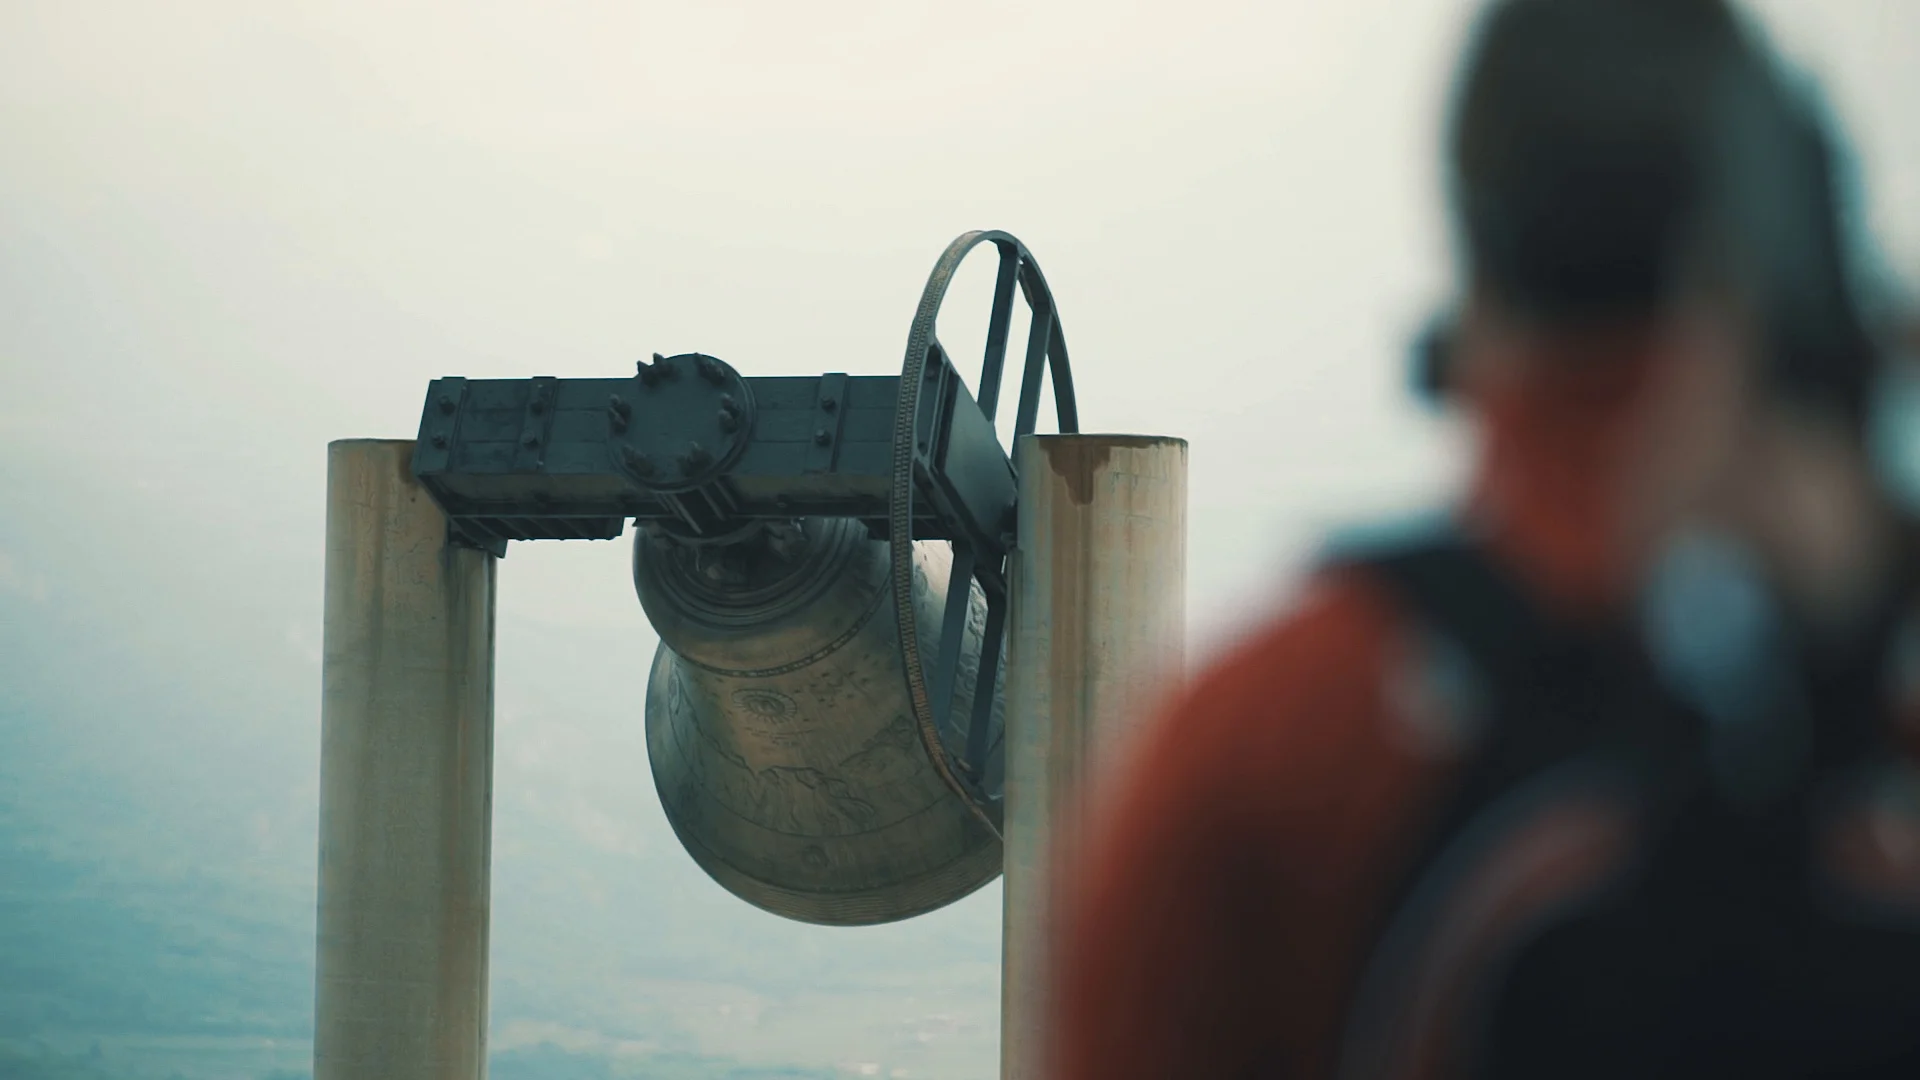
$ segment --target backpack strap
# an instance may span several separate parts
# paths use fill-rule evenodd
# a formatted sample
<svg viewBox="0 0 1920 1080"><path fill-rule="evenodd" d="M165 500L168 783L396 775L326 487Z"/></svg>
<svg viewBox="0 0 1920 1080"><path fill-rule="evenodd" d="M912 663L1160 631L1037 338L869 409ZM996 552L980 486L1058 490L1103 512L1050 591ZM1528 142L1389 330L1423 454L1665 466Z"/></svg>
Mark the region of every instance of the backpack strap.
<svg viewBox="0 0 1920 1080"><path fill-rule="evenodd" d="M1508 571L1488 557L1482 548L1455 529L1447 528L1402 545L1351 562L1385 586L1426 630L1443 636L1459 648L1488 683L1496 687L1508 684L1512 677L1521 676L1554 629Z"/></svg>
<svg viewBox="0 0 1920 1080"><path fill-rule="evenodd" d="M1375 949L1351 1006L1347 1076L1374 1077L1398 1073L1390 1058L1407 1038L1474 1039L1475 1007L1440 987L1484 985L1508 948L1532 934L1531 920L1554 918L1563 904L1581 904L1613 884L1637 856L1637 781L1655 757L1668 757L1676 728L1633 627L1585 625L1556 617L1482 544L1456 527L1444 527L1335 560L1385 586L1418 627L1453 646L1475 675L1478 738L1447 793L1424 819L1378 919ZM1587 877L1553 885L1556 898L1518 923L1486 922L1475 898L1488 881L1525 871L1526 850L1543 832L1569 824L1598 831ZM1483 944L1450 961L1434 951L1437 944L1458 938L1463 910ZM1453 1019L1438 1019L1431 1006L1455 998L1440 1009Z"/></svg>
<svg viewBox="0 0 1920 1080"><path fill-rule="evenodd" d="M1333 561L1385 587L1414 624L1452 644L1478 677L1479 740L1413 841L1377 919L1371 954L1348 1007L1343 1078L1407 1076L1408 1053L1429 1054L1487 1077L1646 1075L1660 1064L1699 1063L1691 1075L1808 1075L1820 1047L1777 1035L1859 1036L1884 1043L1886 1068L1848 1075L1920 1076L1920 937L1908 924L1864 919L1816 904L1801 817L1809 808L1798 796L1774 802L1762 818L1723 798L1713 780L1713 731L1703 715L1666 687L1632 624L1593 627L1558 618L1492 555L1455 527L1339 554ZM1862 638L1815 664L1813 776L1884 754L1882 681L1902 604L1893 598ZM1525 872L1514 856L1532 827L1583 821L1599 844L1563 843L1561 854L1591 871L1555 901L1505 922L1487 920L1480 884ZM1435 946L1463 941L1460 927L1498 930L1469 953ZM1765 1031L1775 1041L1747 1045L1727 1033ZM1479 921L1452 917L1480 902ZM1756 941L1773 941L1780 955L1751 948Z"/></svg>
<svg viewBox="0 0 1920 1080"><path fill-rule="evenodd" d="M1920 564L1903 559L1887 588L1864 618L1859 633L1850 639L1823 645L1803 642L1802 651L1807 654L1809 691L1819 715L1809 756L1816 771L1868 761L1883 762L1896 755L1895 736L1890 727L1902 662L1912 662L1900 652L1913 643L1904 636L1912 632L1916 597L1920 597Z"/></svg>
<svg viewBox="0 0 1920 1080"><path fill-rule="evenodd" d="M1457 649L1474 676L1481 738L1449 804L1434 823L1435 836L1446 836L1487 801L1553 764L1597 750L1644 752L1657 745L1663 758L1685 752L1690 730L1670 722L1671 697L1664 692L1635 627L1625 623L1580 623L1554 615L1482 542L1451 521L1397 539L1339 552L1329 562L1383 584L1417 627Z"/></svg>

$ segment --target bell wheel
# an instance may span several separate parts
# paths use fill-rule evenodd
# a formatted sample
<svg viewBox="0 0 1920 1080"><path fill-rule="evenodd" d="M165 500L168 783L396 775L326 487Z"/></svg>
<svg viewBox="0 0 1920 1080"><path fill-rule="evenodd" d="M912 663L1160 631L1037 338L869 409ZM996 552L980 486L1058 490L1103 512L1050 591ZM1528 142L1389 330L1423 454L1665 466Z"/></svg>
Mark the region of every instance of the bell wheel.
<svg viewBox="0 0 1920 1080"><path fill-rule="evenodd" d="M926 641L916 616L914 593L914 547L919 516L915 496L928 477L939 434L936 417L947 382L958 379L959 368L937 335L937 323L954 277L967 257L990 247L998 260L981 366L970 393L960 393L955 408L979 408L993 426L1003 394L1006 359L1018 306L1027 309L1027 331L1008 446L1037 429L1043 387L1050 385L1058 432L1077 433L1078 418L1064 333L1052 294L1034 257L1016 237L1001 231L975 231L961 235L946 248L928 278L910 328L897 397L888 508L892 598L913 722L932 763L946 785L965 801L980 822L998 837L1001 816L998 785L989 783L1003 750L991 728L1007 622L1006 568L1013 544L1012 527L989 539L946 538L953 548L941 625L935 640ZM985 601L978 665L968 672L961 663L978 596ZM972 680L970 715L955 715L960 679Z"/></svg>

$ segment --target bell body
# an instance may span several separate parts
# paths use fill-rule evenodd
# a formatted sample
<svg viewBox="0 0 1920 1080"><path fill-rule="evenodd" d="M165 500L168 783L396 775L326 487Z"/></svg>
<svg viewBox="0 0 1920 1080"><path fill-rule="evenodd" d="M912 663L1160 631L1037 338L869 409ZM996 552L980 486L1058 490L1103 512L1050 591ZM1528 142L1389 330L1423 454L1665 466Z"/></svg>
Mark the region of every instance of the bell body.
<svg viewBox="0 0 1920 1080"><path fill-rule="evenodd" d="M852 519L810 519L722 547L694 547L651 532L635 540L635 588L661 640L647 694L646 729L653 776L668 820L689 855L725 889L766 911L811 924L862 925L902 920L944 906L990 882L1001 871L1001 845L935 771L911 716L891 595L888 546ZM914 593L920 640L928 660L937 654L951 555L946 543L916 544ZM963 756L986 606L975 585L950 720L941 734L951 752ZM1003 719L998 685L989 741L999 741ZM984 787L997 798L1001 777L989 774Z"/></svg>

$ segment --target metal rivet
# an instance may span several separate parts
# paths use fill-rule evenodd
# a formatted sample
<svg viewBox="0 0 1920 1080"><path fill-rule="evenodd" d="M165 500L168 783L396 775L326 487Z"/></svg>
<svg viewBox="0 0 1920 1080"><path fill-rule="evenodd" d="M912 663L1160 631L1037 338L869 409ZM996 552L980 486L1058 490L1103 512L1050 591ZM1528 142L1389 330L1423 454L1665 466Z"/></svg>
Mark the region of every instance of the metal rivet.
<svg viewBox="0 0 1920 1080"><path fill-rule="evenodd" d="M815 430L814 439L815 444L823 447L829 445L832 440L832 436L825 428Z"/></svg>
<svg viewBox="0 0 1920 1080"><path fill-rule="evenodd" d="M719 428L723 433L731 434L737 431L739 425L737 417L731 413L724 410L718 414L717 419Z"/></svg>
<svg viewBox="0 0 1920 1080"><path fill-rule="evenodd" d="M726 384L726 375L716 360L704 355L700 355L695 358L698 372L702 378L717 386Z"/></svg>
<svg viewBox="0 0 1920 1080"><path fill-rule="evenodd" d="M436 448L444 449L448 444L448 439L446 435L442 434L435 434L431 439L431 444Z"/></svg>
<svg viewBox="0 0 1920 1080"><path fill-rule="evenodd" d="M537 434L527 434L523 440L523 445L529 448L537 447L541 441Z"/></svg>
<svg viewBox="0 0 1920 1080"><path fill-rule="evenodd" d="M451 415L455 410L455 404L454 400L451 396L441 395L437 401L437 405L441 413Z"/></svg>
<svg viewBox="0 0 1920 1080"><path fill-rule="evenodd" d="M703 468L710 463L712 459L708 451L697 442L692 442L687 450L680 458L680 462L684 470L690 472Z"/></svg>
<svg viewBox="0 0 1920 1080"><path fill-rule="evenodd" d="M636 474L642 476L651 476L655 470L652 460L645 454L628 445L622 444L621 453L624 463Z"/></svg>
<svg viewBox="0 0 1920 1080"><path fill-rule="evenodd" d="M836 411L838 406L837 399L831 398L822 399L821 407L825 412L832 413Z"/></svg>

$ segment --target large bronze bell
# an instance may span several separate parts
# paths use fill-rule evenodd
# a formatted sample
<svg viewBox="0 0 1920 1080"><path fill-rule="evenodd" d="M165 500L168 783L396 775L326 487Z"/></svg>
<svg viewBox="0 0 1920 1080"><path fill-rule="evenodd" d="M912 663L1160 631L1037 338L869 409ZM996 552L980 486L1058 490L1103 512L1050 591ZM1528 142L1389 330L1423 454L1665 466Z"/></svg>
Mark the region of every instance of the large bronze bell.
<svg viewBox="0 0 1920 1080"><path fill-rule="evenodd" d="M995 878L1001 871L1002 845L935 770L913 722L890 595L888 546L851 518L812 518L755 528L727 543L692 543L656 528L636 537L634 571L637 594L661 638L646 697L646 729L653 776L668 819L687 852L724 888L766 911L804 922L837 925L877 924L909 918L952 903ZM916 543L913 586L920 639L929 653L937 647L952 555L947 543ZM987 605L975 582L953 704L940 736L956 757L964 750ZM1001 738L1003 681L997 680L989 740ZM1002 777L989 774L978 785L997 800Z"/></svg>

